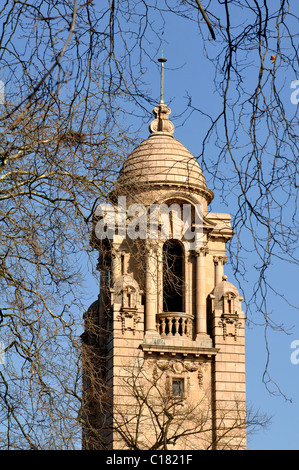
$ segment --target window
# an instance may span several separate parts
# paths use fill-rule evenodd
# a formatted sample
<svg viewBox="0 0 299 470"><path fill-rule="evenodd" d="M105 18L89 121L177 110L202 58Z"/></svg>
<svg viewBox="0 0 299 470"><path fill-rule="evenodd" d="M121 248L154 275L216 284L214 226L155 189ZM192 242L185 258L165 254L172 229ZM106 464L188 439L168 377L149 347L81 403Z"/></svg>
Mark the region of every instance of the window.
<svg viewBox="0 0 299 470"><path fill-rule="evenodd" d="M172 380L172 393L173 397L178 397L183 398L184 394L184 379L176 378Z"/></svg>
<svg viewBox="0 0 299 470"><path fill-rule="evenodd" d="M183 277L184 255L183 248L180 242L176 240L167 240L163 246L163 310L166 312L183 312Z"/></svg>

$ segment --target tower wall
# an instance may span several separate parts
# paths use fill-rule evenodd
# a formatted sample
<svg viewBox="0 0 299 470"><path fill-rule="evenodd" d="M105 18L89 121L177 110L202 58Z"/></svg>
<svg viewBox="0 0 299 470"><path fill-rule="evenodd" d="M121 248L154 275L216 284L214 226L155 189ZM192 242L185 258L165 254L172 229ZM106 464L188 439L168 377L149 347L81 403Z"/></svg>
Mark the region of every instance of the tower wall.
<svg viewBox="0 0 299 470"><path fill-rule="evenodd" d="M214 359L213 370L214 410L215 449L229 449L241 450L246 448L246 396L245 373L245 322L244 313L241 309L241 299L235 288L226 279L224 275L222 282L216 286L211 296L212 334L218 352Z"/></svg>

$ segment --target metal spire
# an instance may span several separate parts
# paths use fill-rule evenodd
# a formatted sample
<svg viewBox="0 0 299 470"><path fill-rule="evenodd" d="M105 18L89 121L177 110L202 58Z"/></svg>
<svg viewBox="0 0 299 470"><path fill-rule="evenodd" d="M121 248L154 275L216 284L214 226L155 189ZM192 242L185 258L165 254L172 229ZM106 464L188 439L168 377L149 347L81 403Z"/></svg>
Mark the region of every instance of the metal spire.
<svg viewBox="0 0 299 470"><path fill-rule="evenodd" d="M164 63L168 60L163 57L163 52L162 57L157 60L161 63L161 80L160 97L160 101L158 105L152 110L156 118L149 124L149 129L151 134L160 133L169 134L167 135L172 135L174 131L174 124L170 121L168 117L171 112L170 108L165 104L164 99Z"/></svg>
<svg viewBox="0 0 299 470"><path fill-rule="evenodd" d="M160 96L160 103L158 104L164 104L164 63L168 60L163 57L162 57L157 60L161 63L161 79Z"/></svg>

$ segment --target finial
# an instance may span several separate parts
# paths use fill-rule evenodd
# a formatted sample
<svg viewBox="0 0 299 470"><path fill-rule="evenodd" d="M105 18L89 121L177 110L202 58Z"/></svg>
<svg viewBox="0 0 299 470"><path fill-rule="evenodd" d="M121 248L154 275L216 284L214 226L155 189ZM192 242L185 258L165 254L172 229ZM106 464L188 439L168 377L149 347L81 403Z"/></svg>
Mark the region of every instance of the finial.
<svg viewBox="0 0 299 470"><path fill-rule="evenodd" d="M149 128L151 134L156 134L157 132L172 135L174 131L174 127L173 122L169 121L168 117L171 111L168 107L164 102L164 63L168 60L163 57L162 53L162 57L157 60L161 63L161 83L160 102L153 110L154 116L155 114L155 119L150 123Z"/></svg>
<svg viewBox="0 0 299 470"><path fill-rule="evenodd" d="M161 63L161 79L160 96L160 104L164 104L164 63L168 60L163 57L163 53L162 52L162 57L157 60Z"/></svg>

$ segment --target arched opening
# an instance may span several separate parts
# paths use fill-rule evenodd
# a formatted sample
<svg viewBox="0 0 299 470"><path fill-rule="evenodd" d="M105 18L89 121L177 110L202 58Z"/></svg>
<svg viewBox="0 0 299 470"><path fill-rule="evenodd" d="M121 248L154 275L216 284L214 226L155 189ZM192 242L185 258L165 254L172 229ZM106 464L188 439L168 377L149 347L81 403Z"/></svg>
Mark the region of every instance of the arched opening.
<svg viewBox="0 0 299 470"><path fill-rule="evenodd" d="M182 244L177 240L170 239L166 241L163 246L163 312L184 312L184 297L183 293L184 283L184 250Z"/></svg>

